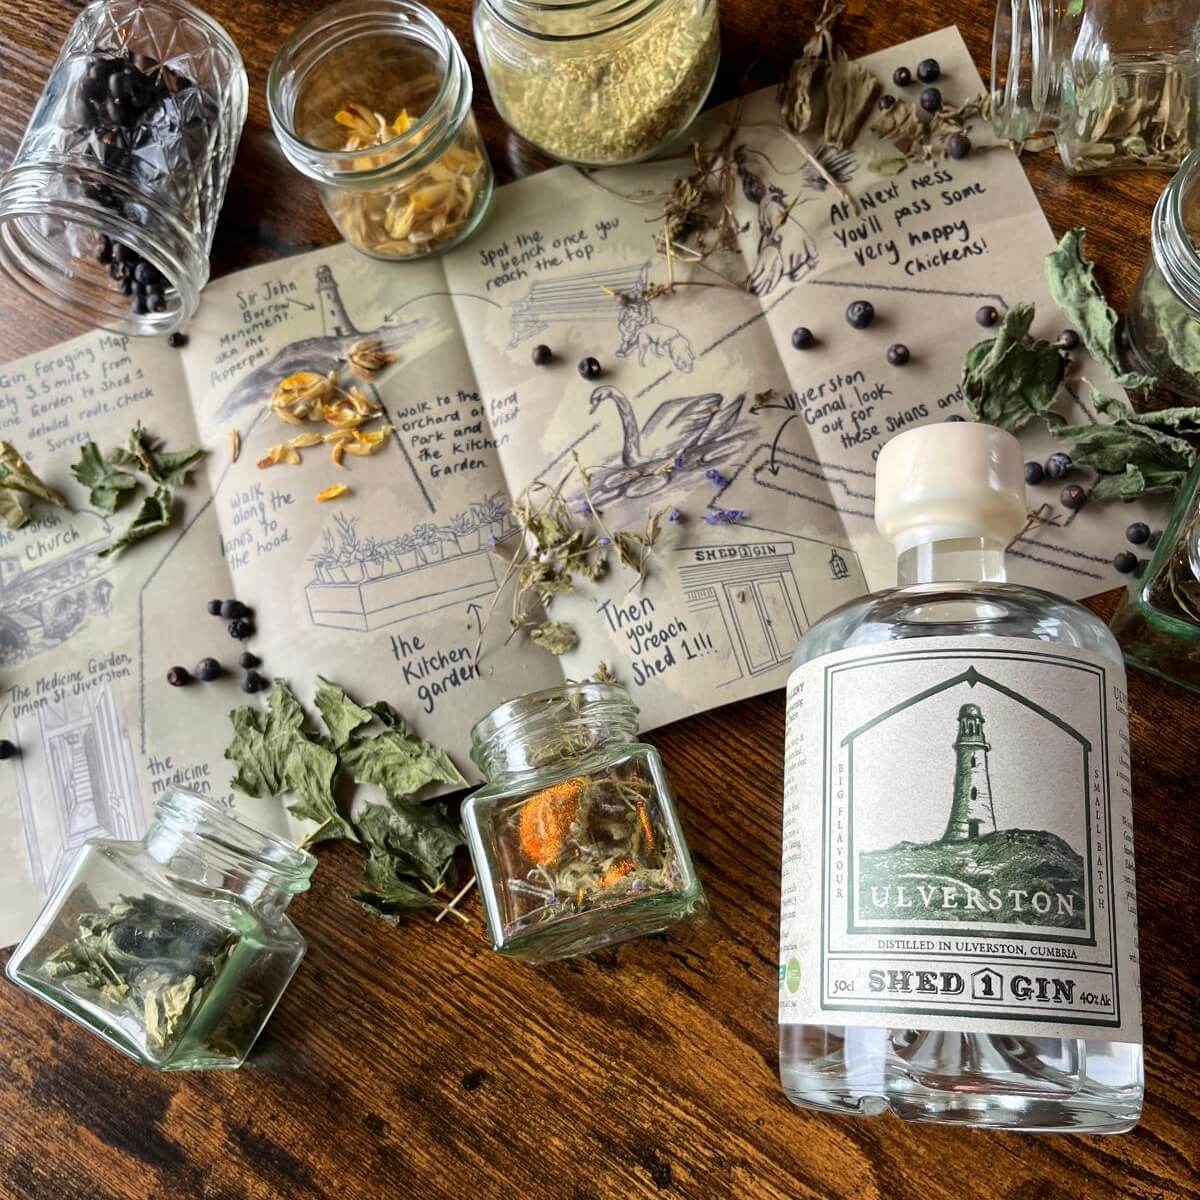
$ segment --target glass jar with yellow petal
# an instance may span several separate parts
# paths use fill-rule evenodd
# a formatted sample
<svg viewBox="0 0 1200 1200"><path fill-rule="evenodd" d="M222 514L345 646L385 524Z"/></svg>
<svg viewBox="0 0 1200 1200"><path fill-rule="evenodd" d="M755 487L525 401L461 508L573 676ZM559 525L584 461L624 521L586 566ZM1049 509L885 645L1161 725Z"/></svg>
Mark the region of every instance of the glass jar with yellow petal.
<svg viewBox="0 0 1200 1200"><path fill-rule="evenodd" d="M495 950L532 963L586 953L622 940L662 931L708 908L687 848L664 766L655 748L638 740L638 709L624 687L592 681L536 692L496 707L473 727L471 756L488 781L463 803L463 822Z"/></svg>
<svg viewBox="0 0 1200 1200"><path fill-rule="evenodd" d="M344 238L358 250L382 259L405 260L443 253L470 236L486 214L493 187L493 174L471 109L472 81L462 50L440 19L424 6L404 0L345 0L321 11L296 29L279 51L268 74L268 103L274 131L287 159L316 184L328 211Z"/></svg>

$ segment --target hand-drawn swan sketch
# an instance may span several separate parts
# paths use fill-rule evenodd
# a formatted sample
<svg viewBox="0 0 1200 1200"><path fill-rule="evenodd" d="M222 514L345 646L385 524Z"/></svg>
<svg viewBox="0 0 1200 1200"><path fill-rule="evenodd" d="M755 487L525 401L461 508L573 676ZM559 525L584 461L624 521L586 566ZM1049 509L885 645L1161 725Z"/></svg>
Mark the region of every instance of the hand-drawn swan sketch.
<svg viewBox="0 0 1200 1200"><path fill-rule="evenodd" d="M618 456L591 468L591 495L598 505L620 499L650 495L671 486L694 485L705 471L734 457L754 439L754 429L737 428L746 402L745 392L732 398L716 392L675 398L662 402L641 426L628 398L614 386L602 385L594 389L589 400L589 415L593 415L608 402L616 408L622 427L622 444Z"/></svg>
<svg viewBox="0 0 1200 1200"><path fill-rule="evenodd" d="M769 161L762 152L740 145L734 150L734 161L744 197L757 206L758 239L755 262L748 275L747 290L759 297L769 295L785 279L794 283L813 270L818 261L816 244L793 214L794 201L789 201L783 189L776 184L766 182L761 174L752 169L754 160L760 160L769 167ZM789 248L785 255L783 237L789 223L798 227L803 235L799 252Z"/></svg>
<svg viewBox="0 0 1200 1200"><path fill-rule="evenodd" d="M261 406L278 381L297 371L327 372L339 367L354 344L366 338L381 340L386 351L402 352L417 332L429 324L425 317L395 324L386 324L364 331L356 328L345 309L337 282L329 265L323 264L316 269L318 299L324 334L291 343L242 379L227 397L216 414L217 421L226 422L248 406Z"/></svg>
<svg viewBox="0 0 1200 1200"><path fill-rule="evenodd" d="M637 351L639 365L644 366L648 351L657 358L668 357L679 372L688 373L693 369L694 355L688 339L676 328L654 320L650 302L643 300L628 303L620 307L617 324L622 341L616 352L617 357L625 358Z"/></svg>

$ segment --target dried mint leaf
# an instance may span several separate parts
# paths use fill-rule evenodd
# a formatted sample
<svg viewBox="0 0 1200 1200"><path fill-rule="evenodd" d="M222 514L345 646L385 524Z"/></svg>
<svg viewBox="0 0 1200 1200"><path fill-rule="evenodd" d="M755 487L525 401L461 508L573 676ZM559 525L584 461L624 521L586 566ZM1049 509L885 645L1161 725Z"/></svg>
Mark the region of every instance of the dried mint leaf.
<svg viewBox="0 0 1200 1200"><path fill-rule="evenodd" d="M560 620L544 622L535 627L530 635L533 641L555 655L562 655L576 648L579 642L578 633L567 623Z"/></svg>
<svg viewBox="0 0 1200 1200"><path fill-rule="evenodd" d="M107 461L95 443L88 441L81 448L79 461L70 469L78 482L89 489L91 503L105 513L113 513L126 497L126 493L139 487L135 476Z"/></svg>
<svg viewBox="0 0 1200 1200"><path fill-rule="evenodd" d="M1128 463L1123 474L1104 475L1091 490L1091 498L1098 500L1131 500L1144 494L1161 493L1174 493L1182 484L1186 476L1186 472L1151 468L1145 470Z"/></svg>
<svg viewBox="0 0 1200 1200"><path fill-rule="evenodd" d="M318 674L314 701L329 732L334 749L339 750L346 745L352 735L362 728L372 723L377 714L354 702L341 687Z"/></svg>
<svg viewBox="0 0 1200 1200"><path fill-rule="evenodd" d="M337 755L315 742L300 736L293 744L284 763L285 789L295 797L287 810L296 817L317 822L318 828L304 838L306 845L329 839L357 840L354 829L338 810L333 793L333 783L339 764Z"/></svg>
<svg viewBox="0 0 1200 1200"><path fill-rule="evenodd" d="M1196 380L1200 380L1200 320L1181 302L1158 270L1149 272L1140 285L1136 303L1141 313L1141 325L1153 329L1167 356L1173 364Z"/></svg>
<svg viewBox="0 0 1200 1200"><path fill-rule="evenodd" d="M225 751L225 758L238 765L231 785L251 797L274 798L285 792L287 757L296 741L303 738L304 711L286 681L276 678L269 693L267 711L250 704L234 709L230 714L235 736Z"/></svg>
<svg viewBox="0 0 1200 1200"><path fill-rule="evenodd" d="M962 387L965 406L974 418L1012 432L1020 429L1035 416L1049 413L1065 371L1065 361L1051 342L1030 337L1029 332L1035 313L1033 304L1015 304L1006 312L999 333L978 343L967 352L962 373Z"/></svg>
<svg viewBox="0 0 1200 1200"><path fill-rule="evenodd" d="M370 783L380 786L393 804L403 802L429 784L438 782L456 786L466 782L447 754L404 727L394 727L374 735L352 735L339 753L340 763L358 783Z"/></svg>
<svg viewBox="0 0 1200 1200"><path fill-rule="evenodd" d="M460 827L449 818L442 802L434 801L428 804L408 802L368 805L355 827L369 855L363 879L382 890L391 882L409 877L418 879L433 889L446 882L457 850L465 843Z"/></svg>
<svg viewBox="0 0 1200 1200"><path fill-rule="evenodd" d="M62 495L41 481L11 444L0 440L0 515L10 529L20 528L29 520L29 514L21 498L25 495L59 508L70 508Z"/></svg>
<svg viewBox="0 0 1200 1200"><path fill-rule="evenodd" d="M165 486L159 486L152 495L144 497L132 523L110 544L98 552L98 557L104 557L122 550L170 526L172 519L172 492Z"/></svg>
<svg viewBox="0 0 1200 1200"><path fill-rule="evenodd" d="M1126 371L1120 359L1117 341L1117 316L1107 301L1096 279L1094 264L1084 253L1082 247L1085 231L1077 227L1068 231L1045 260L1045 272L1051 294L1070 322L1078 331L1085 347L1113 380L1125 387L1140 389L1153 386L1155 380L1142 374Z"/></svg>
<svg viewBox="0 0 1200 1200"><path fill-rule="evenodd" d="M414 912L431 907L437 902L434 897L410 885L397 881L382 893L363 892L354 894L351 900L366 911L394 925L399 925Z"/></svg>

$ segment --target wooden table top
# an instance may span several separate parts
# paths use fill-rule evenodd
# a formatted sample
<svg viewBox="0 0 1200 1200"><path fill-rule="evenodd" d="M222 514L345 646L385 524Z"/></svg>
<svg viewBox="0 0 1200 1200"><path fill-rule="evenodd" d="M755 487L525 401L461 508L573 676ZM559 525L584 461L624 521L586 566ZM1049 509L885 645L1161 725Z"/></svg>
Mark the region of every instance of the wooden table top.
<svg viewBox="0 0 1200 1200"><path fill-rule="evenodd" d="M349 847L323 847L313 889L291 908L310 952L244 1070L164 1078L138 1068L5 981L0 988L0 1196L39 1200L451 1197L781 1197L823 1200L1096 1200L1108 1196L1155 1200L1200 1196L1197 931L1193 900L1200 888L1196 764L1200 755L1200 706L1195 697L1134 671L1130 679L1147 1084L1146 1112L1136 1132L1113 1139L980 1134L883 1118L852 1120L796 1111L785 1099L776 1078L776 968L784 696L774 693L665 728L651 738L663 751L716 918L700 936L649 940L537 971L492 955L475 925L419 919L396 931L350 905L359 859ZM282 37L320 4L298 0L207 0L206 7L237 39L250 76L250 112L214 248L217 273L328 244L336 235L313 192L284 162L269 129L264 96L266 70ZM1146 251L1151 206L1166 177L1153 174L1070 182L1052 153L1026 162L1055 231L1082 222L1115 304L1125 306ZM0 6L0 162L7 163L79 4L10 0ZM852 0L842 36L852 53L871 51L956 22L979 65L990 57L991 6L986 0ZM801 48L817 0L722 0L723 64L716 96L723 99L766 47L765 79ZM495 116L473 52L469 0L433 0L473 60L478 109L501 180L540 167ZM84 327L36 305L0 281L0 362L44 347ZM1092 604L1107 617L1114 592Z"/></svg>

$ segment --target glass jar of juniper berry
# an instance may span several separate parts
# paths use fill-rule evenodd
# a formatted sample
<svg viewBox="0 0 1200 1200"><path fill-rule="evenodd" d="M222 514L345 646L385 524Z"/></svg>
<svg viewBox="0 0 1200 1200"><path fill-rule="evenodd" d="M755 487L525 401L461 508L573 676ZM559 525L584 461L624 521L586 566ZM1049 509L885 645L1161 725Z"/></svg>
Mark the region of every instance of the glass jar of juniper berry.
<svg viewBox="0 0 1200 1200"><path fill-rule="evenodd" d="M184 0L96 0L80 12L55 63L10 168L0 178L0 265L30 294L104 327L134 334L161 334L178 327L192 315L209 276L209 251L247 109L247 79L237 47L218 23Z"/></svg>
<svg viewBox="0 0 1200 1200"><path fill-rule="evenodd" d="M638 709L624 688L610 684L580 683L536 692L496 707L473 727L471 756L487 780L463 805L463 820L494 948L504 955L541 963L586 952L620 941L664 930L708 908L701 884L692 865L662 762L655 748L638 740Z"/></svg>
<svg viewBox="0 0 1200 1200"><path fill-rule="evenodd" d="M317 859L283 839L251 827L209 797L171 787L157 799L154 818L141 841L95 839L85 843L6 966L7 977L143 1065L163 1071L236 1068L242 1064L305 954L305 940L284 912L294 896L307 889Z"/></svg>

